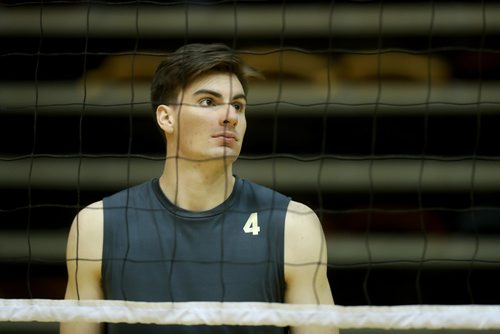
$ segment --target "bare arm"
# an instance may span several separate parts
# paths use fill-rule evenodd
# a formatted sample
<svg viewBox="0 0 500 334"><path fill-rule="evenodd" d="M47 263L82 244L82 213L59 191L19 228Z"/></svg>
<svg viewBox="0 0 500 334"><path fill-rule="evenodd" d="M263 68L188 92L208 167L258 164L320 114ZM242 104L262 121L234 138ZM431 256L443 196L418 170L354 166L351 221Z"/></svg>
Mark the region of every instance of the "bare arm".
<svg viewBox="0 0 500 334"><path fill-rule="evenodd" d="M68 238L66 259L67 263L68 277L68 282L65 297L65 299L103 299L103 294L101 282L101 268L102 252L103 230L103 219L102 202L97 202L82 210L75 218L72 224ZM92 334L103 333L103 327L101 323L60 323L60 334Z"/></svg>
<svg viewBox="0 0 500 334"><path fill-rule="evenodd" d="M285 302L295 304L322 304L333 305L334 303L329 283L327 277L327 253L326 244L323 231L319 220L315 213L309 208L303 204L292 201L289 206L285 223L285 279L286 283ZM322 326L310 327L295 327L291 329L293 334L338 334L338 329L329 327Z"/></svg>

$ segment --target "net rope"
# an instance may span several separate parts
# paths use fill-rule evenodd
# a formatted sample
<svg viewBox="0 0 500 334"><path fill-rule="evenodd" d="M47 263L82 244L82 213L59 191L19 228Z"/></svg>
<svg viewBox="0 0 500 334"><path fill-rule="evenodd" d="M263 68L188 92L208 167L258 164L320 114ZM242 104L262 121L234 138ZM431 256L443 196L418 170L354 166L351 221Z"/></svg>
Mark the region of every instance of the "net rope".
<svg viewBox="0 0 500 334"><path fill-rule="evenodd" d="M170 324L191 325L204 324L213 325L242 325L301 326L308 325L331 326L343 329L357 329L368 328L389 330L394 329L466 329L477 330L500 329L500 306L482 305L419 305L397 306L350 306L302 305L263 303L226 303L196 302L174 303L153 303L124 301L58 300L0 300L0 321L23 321L56 322L72 321Z"/></svg>

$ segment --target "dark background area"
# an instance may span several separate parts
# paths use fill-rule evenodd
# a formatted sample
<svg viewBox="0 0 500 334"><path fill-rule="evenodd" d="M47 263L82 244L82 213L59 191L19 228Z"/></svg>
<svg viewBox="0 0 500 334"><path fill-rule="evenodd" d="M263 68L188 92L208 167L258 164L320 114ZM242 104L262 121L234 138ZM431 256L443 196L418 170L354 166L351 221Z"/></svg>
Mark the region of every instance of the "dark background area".
<svg viewBox="0 0 500 334"><path fill-rule="evenodd" d="M249 106L247 131L242 161L281 155L338 161L373 161L395 158L418 162L424 159L443 161L482 161L497 163L500 159L500 100L484 101L482 89L500 90L500 27L490 21L474 30L439 31L439 21L429 21L429 28L412 31L384 30L368 33L362 29L363 22L355 22L351 28L324 34L288 32L292 22L286 22L280 35L233 31L222 35L192 33L164 36L105 32L93 34L41 32L19 29L0 33L0 88L24 85L39 93L42 101L47 90L37 88L66 83L87 83L89 96L97 80L88 74L99 70L109 57L122 54L163 53L171 51L187 42L223 42L242 50L261 48L272 50L294 49L305 55L320 55L335 69L350 55L371 53L375 55L393 52L439 58L448 70L443 86L456 94L457 103L426 103L424 99L418 106L388 105L374 99L367 105L331 104L332 112L308 112L287 114L287 100L276 109L275 104ZM497 183L487 187L436 187L432 190L400 186L381 190L367 184L368 191L311 187L287 189L285 193L317 210L328 239L358 240L360 256L341 254L343 260L330 262L329 276L336 303L343 305L459 304L500 304L500 264L499 260L500 240L500 188ZM31 236L47 236L45 247L51 247L51 235L60 249L61 237L67 233L73 217L84 206L120 189L118 185L97 187L72 185L52 187L44 184L30 184L29 173L21 180L12 177L20 161L26 169L38 159L52 157L54 165L66 157L122 157L142 155L158 160L163 154L163 141L145 105L123 105L123 111L105 113L87 112L92 106L64 106L24 101L21 93L15 104L0 100L0 243L0 298L63 298L66 278L64 254L41 256L30 247ZM43 15L53 8L66 9L83 8L91 16L110 8L128 9L130 13L145 7L166 11L172 8L188 12L199 7L207 9L207 31L210 26L210 12L221 9L242 10L239 6L252 6L266 13L271 5L285 13L293 6L325 8L335 15L337 8L349 8L360 15L370 8L379 10L380 17L393 8L405 9L398 1L293 1L203 2L200 7L193 3L180 5L166 2L85 2L44 1L43 5L33 2L1 1L0 15L26 15L18 9L33 9ZM415 240L417 259L402 260L394 247L394 259L368 262L371 236L385 240ZM404 83L428 85L407 76L405 71L413 66L409 63L394 77L377 75L354 79L344 72L333 78L334 83L348 82L353 87L368 85L374 89ZM448 6L454 10L469 6L499 16L496 1L412 1L404 4L426 9L428 14ZM422 245L431 246L435 239L445 251L447 242L457 236L473 248L468 255L447 258L447 252L437 258L428 258L440 253L423 254ZM263 84L270 86L289 82L311 86L304 78L292 78L278 69ZM476 103L460 104L463 84L477 96ZM102 86L117 84L112 78L103 78ZM133 82L146 85L148 78L132 78ZM483 242L489 243L488 254L482 252ZM391 170L398 172L397 160ZM364 112L349 112L356 107ZM261 110L252 114L252 107Z"/></svg>

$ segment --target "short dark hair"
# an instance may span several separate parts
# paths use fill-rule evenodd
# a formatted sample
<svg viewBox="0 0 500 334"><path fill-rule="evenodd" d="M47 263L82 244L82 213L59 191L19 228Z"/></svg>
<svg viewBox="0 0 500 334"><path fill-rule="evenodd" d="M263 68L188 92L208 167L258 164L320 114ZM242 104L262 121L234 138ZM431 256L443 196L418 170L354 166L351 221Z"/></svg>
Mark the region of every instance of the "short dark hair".
<svg viewBox="0 0 500 334"><path fill-rule="evenodd" d="M217 71L231 73L236 75L246 94L248 89L248 81L250 78L259 77L259 73L241 60L236 51L223 44L188 44L181 47L174 52L169 54L159 65L153 77L151 88L151 101L154 113L159 105L175 103L179 93L184 88L197 77L204 73L211 71Z"/></svg>

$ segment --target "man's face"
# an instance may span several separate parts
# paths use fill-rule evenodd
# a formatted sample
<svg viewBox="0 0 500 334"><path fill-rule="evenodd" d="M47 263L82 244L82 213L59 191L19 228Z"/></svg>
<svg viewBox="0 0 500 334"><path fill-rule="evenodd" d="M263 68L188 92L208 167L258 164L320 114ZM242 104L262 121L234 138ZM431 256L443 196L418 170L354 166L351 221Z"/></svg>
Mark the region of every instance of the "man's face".
<svg viewBox="0 0 500 334"><path fill-rule="evenodd" d="M180 104L177 108L175 116L177 125L171 139L178 143L176 157L203 161L208 160L224 158L234 161L240 153L244 135L246 130L246 119L245 115L246 99L242 85L234 74L218 72L209 72L198 77L187 86L179 95L178 100Z"/></svg>

